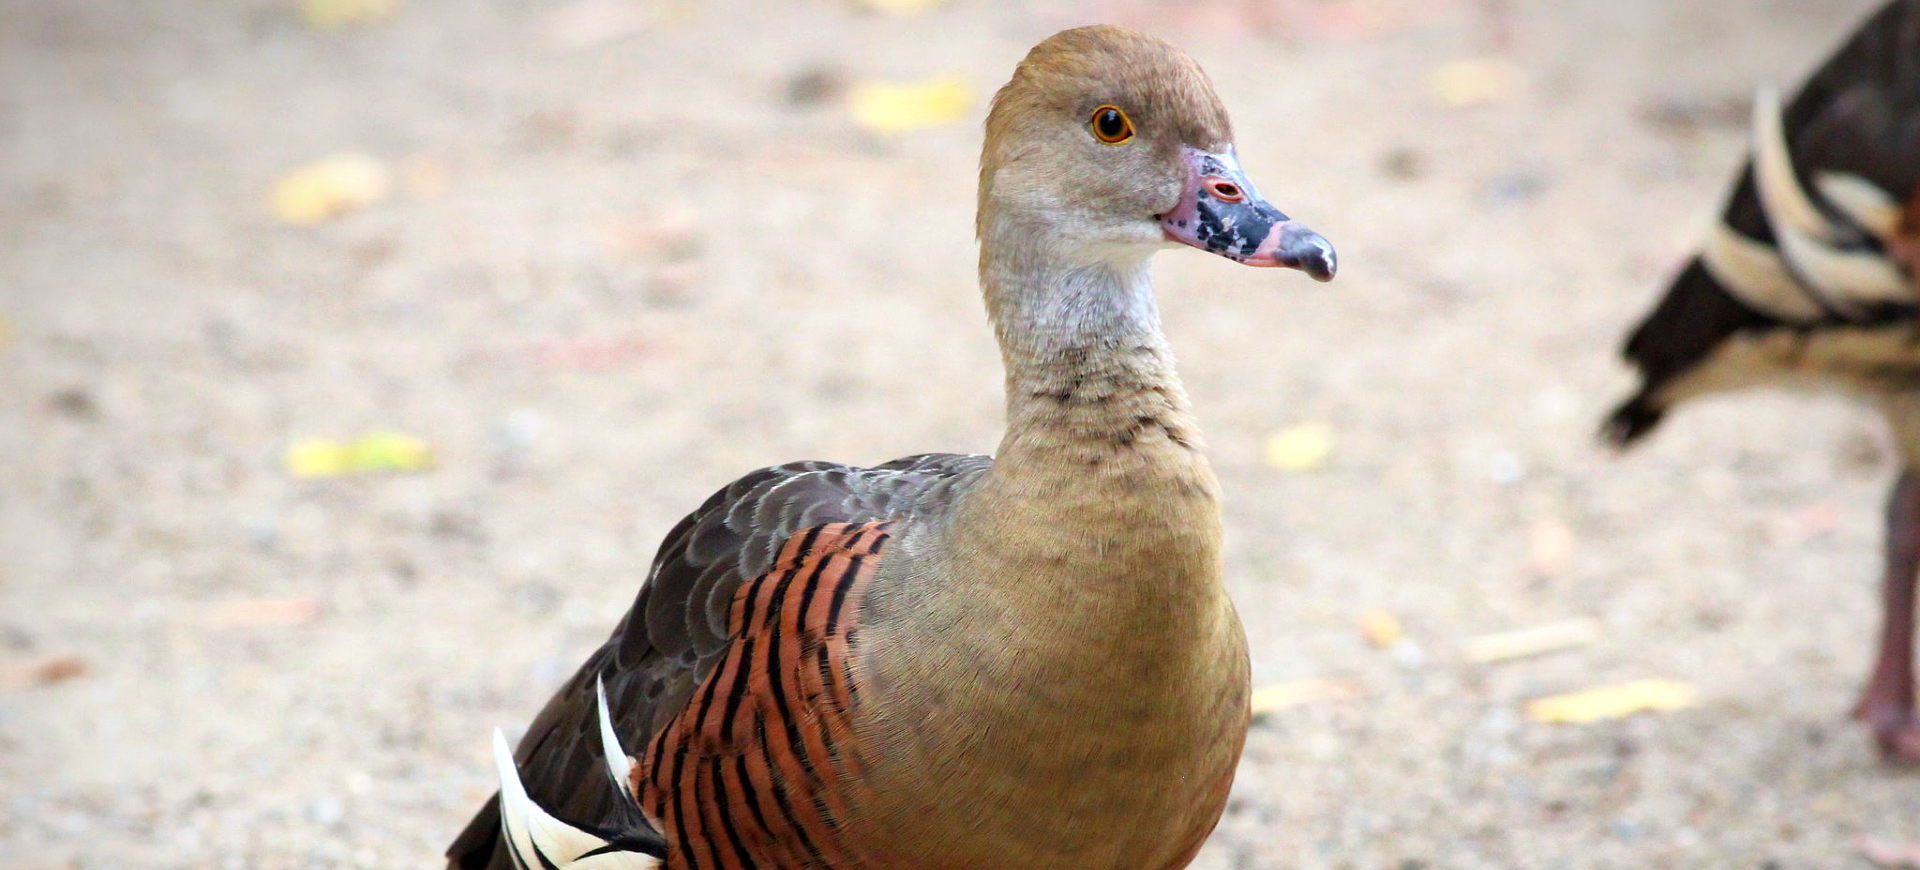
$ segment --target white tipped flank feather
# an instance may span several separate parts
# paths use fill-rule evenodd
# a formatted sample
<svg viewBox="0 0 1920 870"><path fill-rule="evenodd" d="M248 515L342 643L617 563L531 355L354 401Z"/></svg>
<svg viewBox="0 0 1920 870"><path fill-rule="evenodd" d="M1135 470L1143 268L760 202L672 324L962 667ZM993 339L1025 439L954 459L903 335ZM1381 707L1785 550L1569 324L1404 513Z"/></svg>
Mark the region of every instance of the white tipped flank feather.
<svg viewBox="0 0 1920 870"><path fill-rule="evenodd" d="M612 726L603 680L596 678L599 734L608 772L617 791L630 801L634 799L631 782L632 759L623 749Z"/></svg>
<svg viewBox="0 0 1920 870"><path fill-rule="evenodd" d="M623 850L589 854L610 845L606 840L557 819L533 802L521 782L517 765L502 733L496 728L493 737L493 749L500 782L499 808L502 831L517 866L524 868L556 867L560 870L657 870L661 863L651 855Z"/></svg>
<svg viewBox="0 0 1920 870"><path fill-rule="evenodd" d="M1794 230L1824 241L1830 238L1826 220L1801 187L1796 177L1786 136L1778 92L1772 86L1762 86L1757 91L1752 112L1752 147L1754 151L1754 171L1763 207L1776 232Z"/></svg>
<svg viewBox="0 0 1920 870"><path fill-rule="evenodd" d="M1814 322L1825 318L1826 310L1811 298L1773 247L1743 236L1724 223L1716 220L1702 249L1701 260L1709 274L1742 302L1763 313L1790 323Z"/></svg>
<svg viewBox="0 0 1920 870"><path fill-rule="evenodd" d="M1855 174L1821 170L1813 173L1814 186L1822 196L1855 223L1885 243L1891 240L1899 233L1902 216L1902 205L1895 197L1877 185Z"/></svg>
<svg viewBox="0 0 1920 870"><path fill-rule="evenodd" d="M1831 304L1848 307L1875 302L1916 302L1913 288L1892 261L1871 251L1855 252L1835 248L1836 233L1798 181L1794 171L1777 94L1771 87L1762 87L1756 96L1753 119L1754 174L1761 202L1786 260L1800 279L1806 282Z"/></svg>

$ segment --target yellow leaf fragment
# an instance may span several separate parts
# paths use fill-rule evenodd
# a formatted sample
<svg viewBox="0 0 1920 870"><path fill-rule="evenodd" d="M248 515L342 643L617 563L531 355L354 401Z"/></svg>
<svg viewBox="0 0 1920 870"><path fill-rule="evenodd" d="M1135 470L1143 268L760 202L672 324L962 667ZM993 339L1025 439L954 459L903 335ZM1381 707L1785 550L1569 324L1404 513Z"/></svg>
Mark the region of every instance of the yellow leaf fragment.
<svg viewBox="0 0 1920 870"><path fill-rule="evenodd" d="M1436 100L1449 108L1462 108L1504 101L1513 97L1525 86L1527 79L1525 70L1513 62L1501 58L1480 57L1455 60L1436 67L1429 76L1429 87Z"/></svg>
<svg viewBox="0 0 1920 870"><path fill-rule="evenodd" d="M302 166L282 177L271 190L269 199L273 213L282 221L299 226L315 225L342 214L369 206L385 198L390 186L389 172L383 163L365 154L345 153L325 157Z"/></svg>
<svg viewBox="0 0 1920 870"><path fill-rule="evenodd" d="M377 23L391 18L399 6L399 0L301 0L300 15L303 22L309 26L319 29L332 29Z"/></svg>
<svg viewBox="0 0 1920 870"><path fill-rule="evenodd" d="M860 82L849 93L849 108L856 123L870 131L883 134L892 134L950 123L961 119L972 105L973 93L964 80L956 77L943 77L916 83Z"/></svg>
<svg viewBox="0 0 1920 870"><path fill-rule="evenodd" d="M355 472L417 471L431 468L435 462L431 445L419 438L399 432L386 431L367 434L347 445L348 466Z"/></svg>
<svg viewBox="0 0 1920 870"><path fill-rule="evenodd" d="M1312 471L1324 466L1333 451L1334 431L1331 425L1322 421L1309 421L1285 428L1269 436L1265 446L1265 458L1268 465L1279 470L1294 472Z"/></svg>
<svg viewBox="0 0 1920 870"><path fill-rule="evenodd" d="M374 432L348 442L341 442L328 439L303 439L290 446L284 460L288 473L297 478L311 479L368 473L417 471L434 467L434 457L431 445L419 438L399 432Z"/></svg>
<svg viewBox="0 0 1920 870"><path fill-rule="evenodd" d="M319 478L339 476L348 473L347 449L343 443L324 439L303 439L292 444L286 453L285 464L288 473L297 478Z"/></svg>
<svg viewBox="0 0 1920 870"><path fill-rule="evenodd" d="M905 17L926 13L941 6L944 0L855 0L855 5L864 10L890 16Z"/></svg>
<svg viewBox="0 0 1920 870"><path fill-rule="evenodd" d="M1692 706L1695 702L1695 692L1690 686L1676 681L1661 679L1645 679L1537 699L1526 704L1526 715L1538 722L1579 724L1626 717L1639 712L1676 710Z"/></svg>
<svg viewBox="0 0 1920 870"><path fill-rule="evenodd" d="M1264 715L1312 702L1351 699L1362 694L1361 687L1353 680L1345 678L1313 677L1282 682L1255 688L1250 695L1251 712L1255 715Z"/></svg>
<svg viewBox="0 0 1920 870"><path fill-rule="evenodd" d="M1381 608L1373 608L1363 612L1356 622L1360 632L1365 640L1374 647L1383 649L1393 646L1402 638L1403 632L1400 622L1391 612Z"/></svg>
<svg viewBox="0 0 1920 870"><path fill-rule="evenodd" d="M1508 631L1480 635L1468 639L1464 645L1465 653L1470 662L1485 663L1528 657L1590 645L1598 640L1602 633L1600 624L1593 619L1579 618Z"/></svg>

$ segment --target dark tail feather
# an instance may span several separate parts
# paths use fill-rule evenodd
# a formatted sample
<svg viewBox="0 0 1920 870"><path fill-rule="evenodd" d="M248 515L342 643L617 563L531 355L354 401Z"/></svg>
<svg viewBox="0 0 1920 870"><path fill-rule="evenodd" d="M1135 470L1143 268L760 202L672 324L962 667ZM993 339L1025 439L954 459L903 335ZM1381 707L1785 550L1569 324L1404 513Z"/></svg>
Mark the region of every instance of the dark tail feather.
<svg viewBox="0 0 1920 870"><path fill-rule="evenodd" d="M510 859L505 858L506 850L498 848L500 835L499 798L497 792L480 810L449 847L446 853L449 870L505 870L510 867ZM496 857L501 859L500 867L494 868Z"/></svg>
<svg viewBox="0 0 1920 870"><path fill-rule="evenodd" d="M1602 425L1600 435L1603 440L1617 448L1625 449L1649 432L1662 420L1665 410L1655 406L1648 395L1643 392L1634 396L1616 408Z"/></svg>
<svg viewBox="0 0 1920 870"><path fill-rule="evenodd" d="M1617 447L1626 448L1659 424L1667 408L1653 396L1711 356L1725 340L1744 331L1779 326L1781 322L1744 304L1714 278L1697 256L1677 275L1656 307L1632 332L1623 350L1623 356L1642 376L1639 391L1613 411L1601 428L1601 438Z"/></svg>

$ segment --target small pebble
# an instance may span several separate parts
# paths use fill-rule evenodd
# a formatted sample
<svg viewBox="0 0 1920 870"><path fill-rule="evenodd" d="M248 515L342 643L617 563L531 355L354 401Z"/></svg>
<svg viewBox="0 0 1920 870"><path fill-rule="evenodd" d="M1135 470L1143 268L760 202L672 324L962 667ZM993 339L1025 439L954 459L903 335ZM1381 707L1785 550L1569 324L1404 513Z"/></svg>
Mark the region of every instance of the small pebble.
<svg viewBox="0 0 1920 870"><path fill-rule="evenodd" d="M1512 452L1502 451L1491 456L1487 463L1488 478L1494 483L1502 485L1511 485L1517 483L1525 476L1526 470L1523 460Z"/></svg>
<svg viewBox="0 0 1920 870"><path fill-rule="evenodd" d="M1483 200L1491 207L1507 207L1529 203L1547 190L1550 185L1545 177L1535 173L1525 172L1510 172L1497 175L1484 182L1481 192Z"/></svg>
<svg viewBox="0 0 1920 870"><path fill-rule="evenodd" d="M92 395L81 387L71 387L54 392L47 398L47 404L54 411L71 419L90 421L97 419L99 415L99 409Z"/></svg>
<svg viewBox="0 0 1920 870"><path fill-rule="evenodd" d="M279 526L277 513L270 511L256 514L245 521L245 530L248 541L254 546L263 549L271 549L277 545L279 538Z"/></svg>
<svg viewBox="0 0 1920 870"><path fill-rule="evenodd" d="M1380 172L1387 178L1399 181L1413 181L1422 178L1426 173L1425 159L1419 151L1411 147L1402 146L1393 148L1381 155L1378 164Z"/></svg>
<svg viewBox="0 0 1920 870"><path fill-rule="evenodd" d="M331 795L322 795L312 800L307 807L307 817L312 821L321 825L330 827L337 824L342 820L344 813L343 804L339 798Z"/></svg>
<svg viewBox="0 0 1920 870"><path fill-rule="evenodd" d="M798 107L811 107L823 104L835 98L844 90L846 85L844 77L835 71L824 67L815 67L800 72L787 81L784 92L785 103Z"/></svg>
<svg viewBox="0 0 1920 870"><path fill-rule="evenodd" d="M1396 665L1406 670L1416 670L1424 666L1427 660L1427 655L1421 645L1408 638L1402 638L1388 649L1389 655Z"/></svg>

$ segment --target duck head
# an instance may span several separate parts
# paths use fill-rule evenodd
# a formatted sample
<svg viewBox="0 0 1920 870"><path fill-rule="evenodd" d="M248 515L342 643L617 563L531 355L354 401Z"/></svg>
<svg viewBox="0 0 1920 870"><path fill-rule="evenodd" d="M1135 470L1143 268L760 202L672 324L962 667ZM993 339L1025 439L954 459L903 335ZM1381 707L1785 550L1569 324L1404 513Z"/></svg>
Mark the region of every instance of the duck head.
<svg viewBox="0 0 1920 870"><path fill-rule="evenodd" d="M1227 115L1204 71L1186 55L1161 40L1107 25L1064 30L1035 46L995 98L987 121L980 182L979 234L1012 232L1079 262L1141 260L1159 248L1187 244L1251 266L1296 268L1321 281L1331 280L1337 267L1333 246L1264 198L1238 165Z"/></svg>

